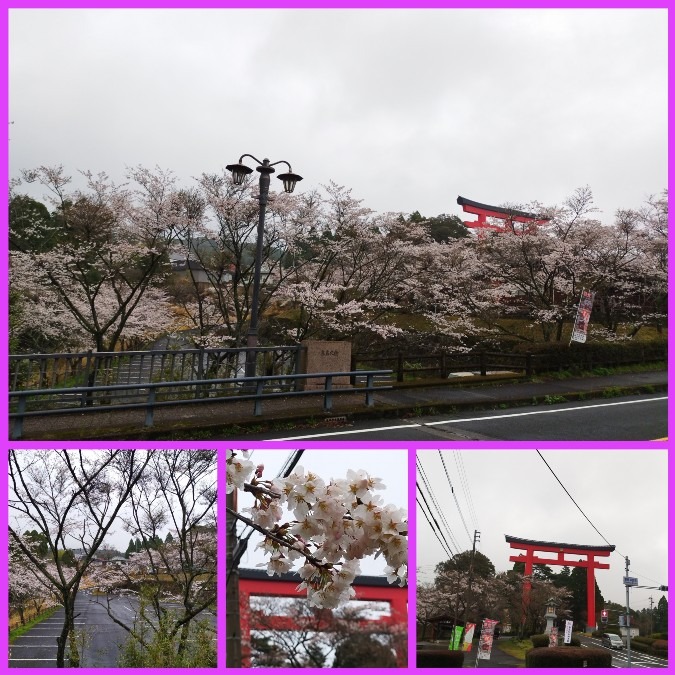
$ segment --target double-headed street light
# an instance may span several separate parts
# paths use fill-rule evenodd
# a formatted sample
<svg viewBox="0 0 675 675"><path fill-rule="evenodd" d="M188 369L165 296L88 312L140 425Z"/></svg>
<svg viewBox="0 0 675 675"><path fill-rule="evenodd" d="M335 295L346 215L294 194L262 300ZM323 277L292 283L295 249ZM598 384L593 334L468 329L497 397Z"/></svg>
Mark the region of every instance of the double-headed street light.
<svg viewBox="0 0 675 675"><path fill-rule="evenodd" d="M241 185L248 174L252 173L253 169L241 163L244 157L249 157L259 164L255 169L260 173L259 186L259 216L257 234L253 292L250 323L247 338L247 350L245 373L245 377L254 377L256 373L256 348L258 344L258 317L264 230L264 222L270 182L270 174L275 172L274 166L281 163L288 165L288 172L277 176L283 182L285 193L293 193L296 183L303 178L293 172L290 164L284 160L271 163L266 157L262 162L250 154L243 154L237 164L226 165L226 169L232 172L234 185Z"/></svg>

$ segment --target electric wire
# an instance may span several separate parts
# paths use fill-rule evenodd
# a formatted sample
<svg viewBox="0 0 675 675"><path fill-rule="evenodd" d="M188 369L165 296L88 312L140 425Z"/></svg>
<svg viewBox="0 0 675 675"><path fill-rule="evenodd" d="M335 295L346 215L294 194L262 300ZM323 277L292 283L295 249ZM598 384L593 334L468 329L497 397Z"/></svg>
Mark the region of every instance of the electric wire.
<svg viewBox="0 0 675 675"><path fill-rule="evenodd" d="M445 473L449 486L463 525L470 543L472 545L472 538L467 526L454 490L445 462L443 455L439 448L438 452L442 462Z"/></svg>
<svg viewBox="0 0 675 675"><path fill-rule="evenodd" d="M416 501L429 525L431 530L436 537L444 551L450 558L454 557L447 547L447 543L441 537L443 533L439 534L432 524L419 499L416 496Z"/></svg>
<svg viewBox="0 0 675 675"><path fill-rule="evenodd" d="M443 511L440 507L434 493L428 480L420 459L418 455L417 460L417 466L418 470L432 502L436 508L436 512L439 516L445 527L453 547L458 551L461 549L453 532L446 519Z"/></svg>
<svg viewBox="0 0 675 675"><path fill-rule="evenodd" d="M452 452L460 479L460 483L464 492L465 499L468 506L469 514L475 530L479 530L477 517L469 485L468 479L464 465L462 453L456 449Z"/></svg>

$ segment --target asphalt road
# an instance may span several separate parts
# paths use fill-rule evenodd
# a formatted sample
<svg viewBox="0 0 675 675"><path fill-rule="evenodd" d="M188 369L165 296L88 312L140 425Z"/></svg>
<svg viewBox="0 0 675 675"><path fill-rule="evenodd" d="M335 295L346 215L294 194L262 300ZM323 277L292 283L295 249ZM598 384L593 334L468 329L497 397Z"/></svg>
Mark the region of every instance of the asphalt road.
<svg viewBox="0 0 675 675"><path fill-rule="evenodd" d="M81 653L81 667L116 667L120 647L126 641L128 634L124 629L114 623L107 614L107 609L93 596L80 592L76 601L76 613L75 628L84 632L84 646L79 642ZM63 624L64 612L62 607L48 619L38 624L21 636L10 646L9 667L56 667L56 639L60 632ZM139 607L136 598L123 596L111 598L111 609L115 617L129 625L133 623ZM210 615L215 625L215 616ZM99 601L105 603L105 599L101 597ZM172 607L167 603L166 608Z"/></svg>
<svg viewBox="0 0 675 675"><path fill-rule="evenodd" d="M386 440L441 441L500 440L570 441L655 440L667 437L667 397L663 394L639 395L513 408L409 418L400 420L369 420L330 429L299 430L294 434L285 431L246 436L247 439L284 440L315 439L328 441L345 440Z"/></svg>
<svg viewBox="0 0 675 675"><path fill-rule="evenodd" d="M602 646L600 638L581 637L582 646L598 648L612 652L612 667L619 668L628 668L627 653L625 649L622 650L612 649ZM668 668L668 660L631 650L631 668Z"/></svg>

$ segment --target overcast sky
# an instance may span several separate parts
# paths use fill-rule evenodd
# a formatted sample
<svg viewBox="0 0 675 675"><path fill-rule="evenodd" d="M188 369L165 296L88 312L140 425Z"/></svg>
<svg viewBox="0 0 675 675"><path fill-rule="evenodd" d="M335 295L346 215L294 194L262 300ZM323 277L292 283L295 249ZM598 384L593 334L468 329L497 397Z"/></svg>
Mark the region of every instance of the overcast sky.
<svg viewBox="0 0 675 675"><path fill-rule="evenodd" d="M383 499L383 504L393 504L408 511L408 452L404 450L367 450L355 448L335 450L327 449L305 450L297 465L316 472L326 483L332 478L346 478L347 470L364 470L372 476L381 478L387 488L379 492ZM250 458L256 464L264 464L263 478L275 478L292 451L288 450L254 450ZM239 565L243 568L256 568L258 564L267 561L267 557L260 551L255 550L257 545L263 537L255 531L249 542L247 550ZM382 576L386 563L382 557L376 559L372 556L361 561L360 565L362 574ZM253 498L251 494L238 491L238 509L253 505ZM244 525L239 531L243 529L248 533L248 529Z"/></svg>
<svg viewBox="0 0 675 675"><path fill-rule="evenodd" d="M630 558L630 576L637 577L641 586L668 585L668 544L667 453L662 450L544 450L540 453L600 534L596 532L579 511L535 450L443 450L443 457L460 508L455 504L438 450L418 450L418 456L435 497L461 550L470 550L474 529L481 531L478 550L490 559L498 572L513 568L508 558L522 551L510 549L505 540L505 534L525 539L587 545L615 545L617 550L608 557L610 570L596 570L596 580L605 599L625 604L625 588L622 584L625 568L624 555ZM417 562L421 580L432 581L434 565L448 558L418 508L417 525ZM634 610L649 607L649 596L653 596L655 605L664 593L655 590L632 589L629 603ZM460 511L471 536L466 534ZM561 567L552 567L558 573Z"/></svg>
<svg viewBox="0 0 675 675"><path fill-rule="evenodd" d="M635 208L667 187L667 9L537 9L432 9L338 10L315 9L115 10L11 9L10 14L9 70L10 175L16 176L21 169L61 164L72 174L84 168L122 180L126 167L138 165L171 169L186 184L202 172L217 172L244 153L286 161L304 178L298 190L311 190L332 181L353 189L353 195L374 211L462 214L457 195L490 204L559 204L579 186L591 186L602 222L611 222L616 208Z"/></svg>

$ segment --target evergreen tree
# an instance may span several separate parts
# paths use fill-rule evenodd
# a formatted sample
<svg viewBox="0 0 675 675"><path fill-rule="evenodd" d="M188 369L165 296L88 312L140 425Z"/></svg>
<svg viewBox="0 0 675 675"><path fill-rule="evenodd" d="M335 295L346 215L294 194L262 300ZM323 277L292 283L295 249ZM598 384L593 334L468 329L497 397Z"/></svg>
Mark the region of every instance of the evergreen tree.
<svg viewBox="0 0 675 675"><path fill-rule="evenodd" d="M457 554L451 559L443 562L436 565L435 574L441 574L445 572L458 571L468 573L471 565L472 551L468 550ZM495 567L488 557L479 551L475 551L473 562L473 577L487 579L495 576Z"/></svg>

